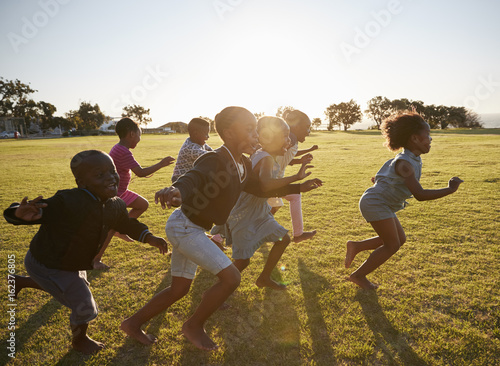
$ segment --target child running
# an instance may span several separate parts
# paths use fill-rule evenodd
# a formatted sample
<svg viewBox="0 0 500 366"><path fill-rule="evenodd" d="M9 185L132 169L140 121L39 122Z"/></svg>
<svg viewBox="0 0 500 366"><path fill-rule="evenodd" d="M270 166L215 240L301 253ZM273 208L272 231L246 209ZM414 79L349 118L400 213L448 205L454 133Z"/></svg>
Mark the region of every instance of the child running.
<svg viewBox="0 0 500 366"><path fill-rule="evenodd" d="M214 150L205 142L209 138L210 126L209 122L201 118L193 118L188 124L188 130L189 136L180 148L172 176L172 184L182 175L193 168L194 163L201 155Z"/></svg>
<svg viewBox="0 0 500 366"><path fill-rule="evenodd" d="M119 178L112 160L106 153L94 149L77 153L71 161L71 169L75 177L78 188L58 191L52 198L44 199L40 196L29 202L26 196L20 203L15 203L3 212L7 221L15 225L30 225L41 224L37 234L33 238L25 258L25 267L30 276L15 276L15 296L24 288L32 288L45 290L61 303L71 309L70 324L73 336L72 345L74 349L85 354L89 354L102 350L103 344L87 337L87 329L90 321L97 317L98 310L87 281L86 270L92 269L92 261L106 237L108 230L113 229L129 235L136 240L147 243L160 249L163 254L167 251L167 244L164 239L152 235L146 226L129 217L124 202L116 196Z"/></svg>
<svg viewBox="0 0 500 366"><path fill-rule="evenodd" d="M275 220L266 198L258 197L249 193L243 192L240 196L227 221L226 228L226 237L228 242L232 242L233 247L232 256L234 260L234 264L241 272L249 265L250 259L263 243L270 242L274 243L270 251L264 267L256 282L257 287L267 287L278 290L286 290L286 285L278 283L271 278L271 274L276 265L290 242L288 231ZM280 178L280 166L276 158L284 155L290 143L289 135L290 129L286 122L278 117L263 116L258 122L258 131L261 148L251 156L253 172L259 177L261 187L266 191L273 190L302 179L311 174L305 170L311 166L304 162L296 175ZM321 186L321 181L317 180L317 187Z"/></svg>
<svg viewBox="0 0 500 366"><path fill-rule="evenodd" d="M286 110L283 114L283 118L290 127L290 132L289 136L291 141L290 145L284 155L275 157L280 169L277 178L283 178L285 174L285 170L288 165L311 163L313 156L309 153L319 148L316 144L308 149L302 150L298 150L298 142L304 143L305 139L310 133L311 122L308 116L304 113L298 110ZM310 231L304 231L303 224L303 220L301 204L301 194L293 194L283 197L290 203L290 214L292 222L293 234L293 241L297 243L306 240L310 239L316 234L316 230ZM283 206L283 202L281 198L271 198L267 201L272 208L273 215ZM301 159L296 159L295 156L301 156Z"/></svg>
<svg viewBox="0 0 500 366"><path fill-rule="evenodd" d="M199 266L216 275L219 281L205 292L200 303L194 313L182 326L182 331L186 338L197 347L204 350L213 350L218 347L205 332L204 325L207 319L217 310L239 285L241 277L239 271L230 260L205 234L214 224L221 225L225 223L242 190L260 195L265 195L260 188L258 177L252 172L251 163L242 153L252 154L257 144L256 119L250 111L240 107L226 107L215 118L216 129L224 144L213 152L206 153L197 160L193 168L182 176L171 186L158 191L155 196L155 202L160 202L162 208L182 205L170 215L166 225L167 236L173 248L171 262L172 281L171 286L157 294L142 308L129 318L122 322L121 329L130 336L145 344L152 344L157 340L140 329L143 324L169 307L187 294ZM318 180L312 179L301 184L289 185L277 190L269 192L267 196L288 194L311 190L318 185Z"/></svg>
<svg viewBox="0 0 500 366"><path fill-rule="evenodd" d="M379 286L369 281L366 276L380 266L399 250L406 240L405 233L395 213L406 206L405 200L412 196L421 201L437 199L446 196L455 192L463 181L457 177L450 178L447 188L437 189L423 189L419 182L421 175L422 162L420 155L428 153L431 146L430 127L418 113L412 112L407 112L391 116L382 123L381 127L382 133L386 140L385 144L392 152L404 148L396 157L386 162L377 173L374 179L374 185L366 190L362 196L359 203L360 210L365 220L371 224L378 236L361 241L348 241L345 260L345 267L349 268L356 255L364 250L374 250L363 264L349 276L349 280L364 289L375 289Z"/></svg>
<svg viewBox="0 0 500 366"><path fill-rule="evenodd" d="M142 132L138 124L129 118L122 118L116 125L115 130L120 140L111 150L109 154L113 160L120 179L118 189L118 196L125 202L127 207L132 208L129 212L129 217L134 218L140 217L147 209L149 205L148 201L143 197L128 189L131 178L131 171L139 177L145 177L152 174L162 168L171 164L175 159L170 156L164 158L159 162L149 167L143 168L135 159L130 149L134 149L140 141ZM115 232L111 230L101 249L94 259L93 264L93 268L99 270L104 270L109 269L109 266L102 262L102 257ZM116 233L117 236L127 241L133 241L126 235Z"/></svg>

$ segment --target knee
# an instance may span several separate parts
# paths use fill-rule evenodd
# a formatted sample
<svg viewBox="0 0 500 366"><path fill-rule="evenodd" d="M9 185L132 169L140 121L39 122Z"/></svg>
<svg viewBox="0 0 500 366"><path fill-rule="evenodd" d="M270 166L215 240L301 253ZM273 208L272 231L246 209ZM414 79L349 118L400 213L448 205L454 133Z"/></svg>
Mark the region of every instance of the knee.
<svg viewBox="0 0 500 366"><path fill-rule="evenodd" d="M171 293L175 300L176 301L182 298L188 294L190 287L191 286L176 286L170 288Z"/></svg>
<svg viewBox="0 0 500 366"><path fill-rule="evenodd" d="M224 282L226 286L234 291L240 284L241 280L241 274L239 270L233 265L227 268L231 268L230 269L227 274L222 280L222 282Z"/></svg>
<svg viewBox="0 0 500 366"><path fill-rule="evenodd" d="M402 234L399 239L400 239L400 247L406 242L406 238L407 239L405 234Z"/></svg>

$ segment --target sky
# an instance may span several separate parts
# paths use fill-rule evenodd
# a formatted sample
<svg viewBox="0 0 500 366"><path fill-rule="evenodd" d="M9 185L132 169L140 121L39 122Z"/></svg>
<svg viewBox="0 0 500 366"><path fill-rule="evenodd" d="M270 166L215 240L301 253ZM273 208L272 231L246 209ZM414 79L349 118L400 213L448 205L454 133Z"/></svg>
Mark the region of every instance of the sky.
<svg viewBox="0 0 500 366"><path fill-rule="evenodd" d="M478 113L500 113L500 1L492 0L383 0L145 0L141 1L51 0L2 0L0 4L0 76L8 80L19 79L38 91L30 97L56 105L58 117L78 108L81 102L97 103L106 115L119 118L125 105L137 104L150 109L151 127L174 121L188 122L193 117L204 116L212 118L227 105L243 106L251 111L274 115L279 106L291 106L304 112L311 118L325 119L324 111L331 104L355 100L364 111L368 100L376 96L420 100L427 104L467 107Z"/></svg>

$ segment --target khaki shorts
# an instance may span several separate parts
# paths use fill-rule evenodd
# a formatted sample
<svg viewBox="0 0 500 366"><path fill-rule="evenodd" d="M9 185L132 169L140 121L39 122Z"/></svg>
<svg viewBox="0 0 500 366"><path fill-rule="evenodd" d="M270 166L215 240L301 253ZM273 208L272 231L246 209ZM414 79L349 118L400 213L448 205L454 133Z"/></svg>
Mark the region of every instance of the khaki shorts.
<svg viewBox="0 0 500 366"><path fill-rule="evenodd" d="M170 215L165 228L167 237L172 246L171 269L172 276L190 279L194 279L198 265L199 266L215 275L232 264L231 260L224 254L220 248L206 236L205 229L191 222L179 208Z"/></svg>

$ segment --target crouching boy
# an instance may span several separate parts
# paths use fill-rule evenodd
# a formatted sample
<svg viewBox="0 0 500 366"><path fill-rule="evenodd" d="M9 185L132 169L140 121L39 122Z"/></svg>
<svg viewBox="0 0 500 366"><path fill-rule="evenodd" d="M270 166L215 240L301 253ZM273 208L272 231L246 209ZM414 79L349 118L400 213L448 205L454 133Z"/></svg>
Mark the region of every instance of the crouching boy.
<svg viewBox="0 0 500 366"><path fill-rule="evenodd" d="M61 303L71 309L70 324L72 331L72 345L74 349L86 354L91 354L103 348L103 344L94 340L87 336L88 323L98 315L97 307L87 282L86 271L92 269L92 260L99 251L110 229L129 235L132 239L147 243L160 249L163 254L167 252L167 242L162 238L152 235L146 226L135 219L129 218L125 203L116 196L119 178L112 160L105 152L94 150L86 150L75 155L71 161L71 169L76 180L78 188L58 191L52 198L44 199L40 196L29 202L26 196L20 203L13 204L3 212L6 220L15 225L26 225L41 224L39 230L32 240L25 258L25 267L30 277L16 276L16 294L24 288L35 288L45 290Z"/></svg>

